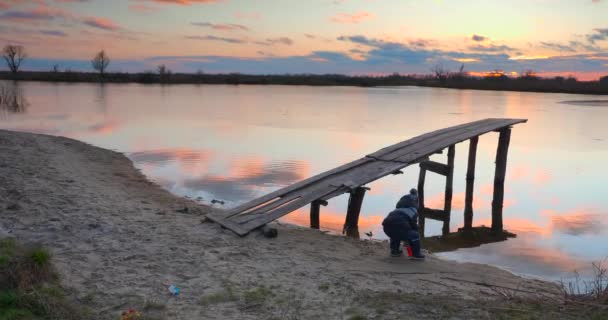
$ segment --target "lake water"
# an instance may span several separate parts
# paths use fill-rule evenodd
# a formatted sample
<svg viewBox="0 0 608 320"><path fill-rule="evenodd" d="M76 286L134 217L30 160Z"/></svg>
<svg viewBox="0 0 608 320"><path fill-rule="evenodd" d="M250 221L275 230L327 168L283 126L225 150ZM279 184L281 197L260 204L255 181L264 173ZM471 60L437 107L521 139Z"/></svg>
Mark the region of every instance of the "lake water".
<svg viewBox="0 0 608 320"><path fill-rule="evenodd" d="M608 256L608 197L606 193L608 153L608 106L604 103L561 103L565 101L602 100L596 96L439 89L413 87L375 88L272 86L137 85L59 84L30 82L16 85L18 106L6 106L0 110L0 128L65 136L124 153L151 179L177 195L191 197L209 205L213 199L226 202L219 207L228 208L299 180L354 160L388 145L437 129L490 117L527 118L529 123L515 126L512 133L506 184L504 218L505 228L519 236L508 241L440 254L444 258L491 264L522 274L554 280L567 276L574 270L588 270L592 261L600 261ZM361 233L372 231L375 238L385 238L380 225L384 215L392 209L399 197L417 184L418 167L411 166L401 175L387 177L371 184L363 205L360 229ZM498 135L493 133L480 137L477 160L474 225L490 225L494 160ZM468 142L457 145L451 230L462 226ZM321 227L328 230L341 231L348 197L340 196L321 209ZM428 174L426 193L427 207L443 208L444 177ZM281 219L286 222L308 225L308 207ZM439 234L442 230L439 222L427 220L427 235ZM445 154L433 156L434 160L445 162ZM12 83L4 82L3 87L15 89Z"/></svg>

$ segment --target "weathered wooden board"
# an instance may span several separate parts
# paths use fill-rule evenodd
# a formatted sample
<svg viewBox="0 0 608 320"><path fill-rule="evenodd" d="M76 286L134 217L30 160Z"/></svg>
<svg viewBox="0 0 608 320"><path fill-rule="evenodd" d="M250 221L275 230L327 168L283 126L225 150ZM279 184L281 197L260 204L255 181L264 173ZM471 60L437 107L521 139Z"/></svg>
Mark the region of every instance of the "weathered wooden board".
<svg viewBox="0 0 608 320"><path fill-rule="evenodd" d="M445 176L446 176L450 173L450 169L448 165L432 161L425 161L420 163L420 166L426 170L429 171Z"/></svg>
<svg viewBox="0 0 608 320"><path fill-rule="evenodd" d="M238 206L225 212L209 214L208 218L216 222L242 236L267 223L279 218L316 200L327 200L347 192L402 169L412 164L427 160L429 156L457 143L485 133L494 131L528 121L524 119L485 119L427 133L382 149L359 159L301 181Z"/></svg>
<svg viewBox="0 0 608 320"><path fill-rule="evenodd" d="M433 209L427 208L422 208L420 211L420 217L424 217L426 219L431 219L440 221L444 222L446 219L447 215L446 215L444 210Z"/></svg>

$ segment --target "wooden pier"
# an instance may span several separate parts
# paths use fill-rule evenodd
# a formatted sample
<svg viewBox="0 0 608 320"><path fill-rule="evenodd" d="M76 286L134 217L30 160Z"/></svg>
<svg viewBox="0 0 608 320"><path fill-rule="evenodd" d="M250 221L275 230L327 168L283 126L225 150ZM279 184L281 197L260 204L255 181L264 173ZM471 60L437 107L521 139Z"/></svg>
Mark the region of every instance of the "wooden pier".
<svg viewBox="0 0 608 320"><path fill-rule="evenodd" d="M489 132L499 132L492 210L492 230L497 231L503 230L502 215L507 157L512 125L528 122L526 119L485 119L427 133L379 150L362 158L286 187L223 212L209 214L207 217L241 236L246 235L251 231L311 203L311 228L320 228L320 207L327 205L327 200L345 193L350 193L350 197L343 231L349 236L358 237L358 223L360 211L365 194L368 189L365 185L385 176L402 173L401 169L416 163L420 166L418 186L420 206L420 223L422 232L424 232L425 219L435 219L443 222L443 235L449 233L453 187L455 144L469 139L470 143L468 160L464 226L466 230L472 228L473 214L472 206L475 164L478 137ZM432 209L424 207L424 185L427 171L446 176L445 200L444 209ZM428 160L430 156L447 148L448 162L444 164Z"/></svg>

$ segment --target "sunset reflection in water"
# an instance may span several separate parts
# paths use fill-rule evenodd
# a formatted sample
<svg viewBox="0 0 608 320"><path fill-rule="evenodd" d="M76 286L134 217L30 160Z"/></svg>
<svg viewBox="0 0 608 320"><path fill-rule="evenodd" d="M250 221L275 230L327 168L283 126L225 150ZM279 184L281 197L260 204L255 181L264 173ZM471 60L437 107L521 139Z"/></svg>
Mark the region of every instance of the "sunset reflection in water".
<svg viewBox="0 0 608 320"><path fill-rule="evenodd" d="M20 83L19 93L28 104L24 112L4 112L0 118L0 128L72 137L102 147L124 152L146 176L172 192L211 204L212 199L226 202L213 206L228 208L365 155L392 144L436 129L490 117L527 118L530 122L514 127L509 155L505 197L504 228L519 235L515 239L438 255L452 259L493 264L523 274L558 279L576 268L583 269L608 255L608 201L601 183L608 180L608 170L598 170L608 159L608 129L604 123L608 116L608 108L565 104L560 101L596 98L572 95L414 88L362 88L258 86L163 86ZM390 176L370 184L362 209L360 232L373 232L373 238L384 239L380 223L402 194L417 184L418 168L405 168L405 175ZM474 225L490 225L492 192L497 133L481 136L478 150L474 207ZM468 142L457 145L451 230L462 226ZM348 197L342 196L330 201L329 206L321 208L321 228L337 232L342 230ZM426 202L429 207L442 208L445 178L429 173L427 177ZM282 221L307 226L309 209L305 207L285 217ZM427 234L440 234L440 222L428 221ZM432 156L434 161L445 162L444 154Z"/></svg>

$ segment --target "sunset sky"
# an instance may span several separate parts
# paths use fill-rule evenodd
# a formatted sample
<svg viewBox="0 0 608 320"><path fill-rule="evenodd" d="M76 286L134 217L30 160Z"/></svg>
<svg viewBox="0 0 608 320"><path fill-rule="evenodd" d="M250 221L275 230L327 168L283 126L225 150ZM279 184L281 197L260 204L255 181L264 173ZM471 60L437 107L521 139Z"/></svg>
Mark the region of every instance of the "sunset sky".
<svg viewBox="0 0 608 320"><path fill-rule="evenodd" d="M517 0L505 1L473 0L255 0L0 0L0 46L11 43L25 46L29 57L23 68L30 70L50 70L55 63L62 69L91 71L90 60L98 50L105 49L112 59L109 70L131 72L153 70L160 64L165 64L175 72L192 72L299 73L389 74L394 72L425 74L437 63L453 71L463 63L466 71L483 72L498 69L516 73L530 68L545 76L570 75L586 80L608 74L608 0Z"/></svg>

